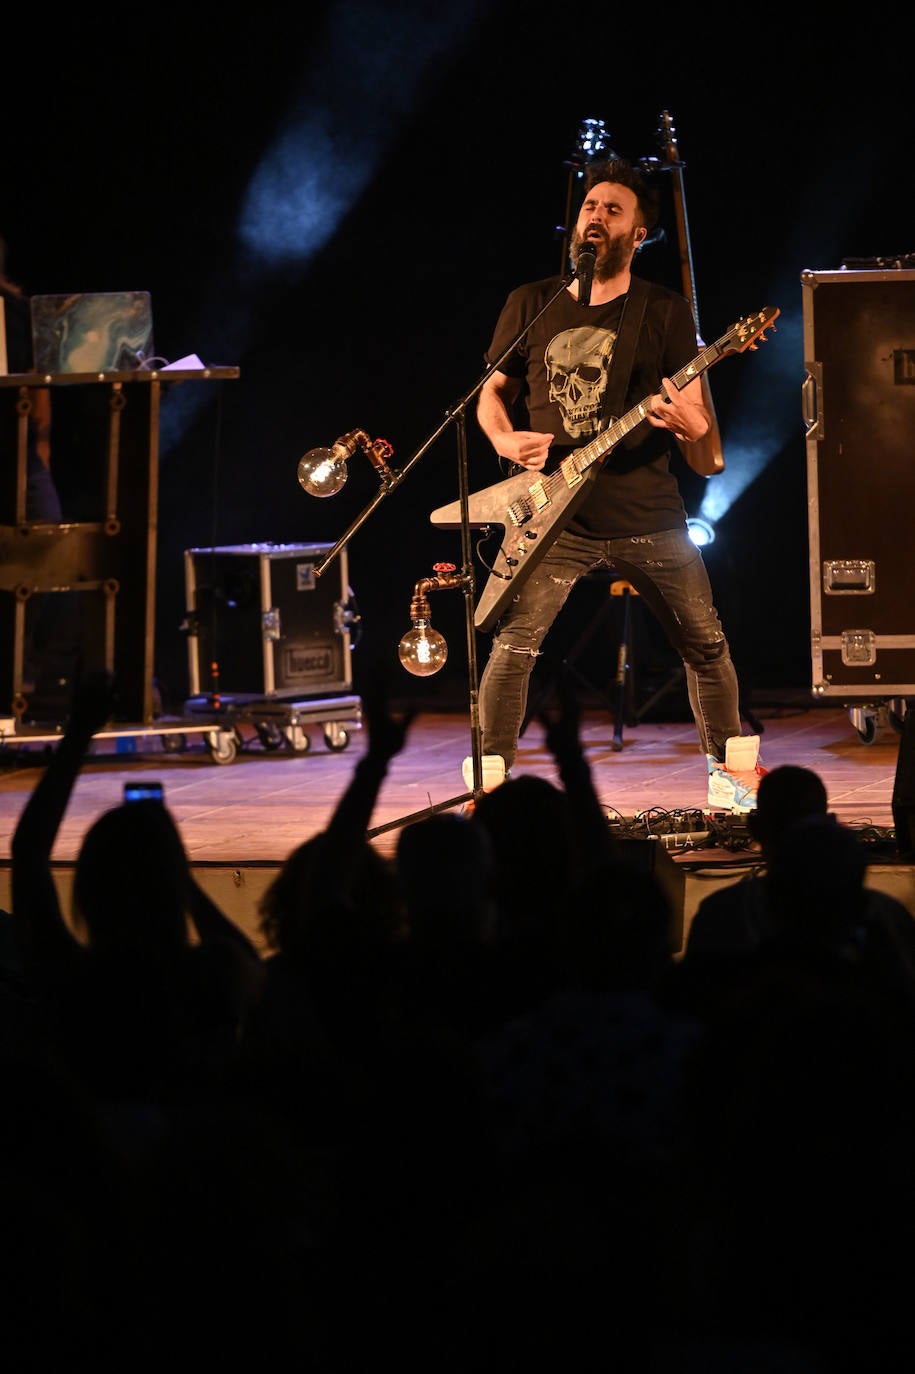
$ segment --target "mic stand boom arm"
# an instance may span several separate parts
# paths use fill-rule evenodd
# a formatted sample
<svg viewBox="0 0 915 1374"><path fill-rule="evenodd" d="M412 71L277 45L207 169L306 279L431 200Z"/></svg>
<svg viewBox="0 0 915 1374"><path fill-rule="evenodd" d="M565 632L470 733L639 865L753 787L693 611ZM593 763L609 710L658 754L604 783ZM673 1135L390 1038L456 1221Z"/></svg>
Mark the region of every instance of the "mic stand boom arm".
<svg viewBox="0 0 915 1374"><path fill-rule="evenodd" d="M490 377L517 347L529 330L578 275L577 268L563 277L556 292L492 364L486 370L474 385L446 415L442 423L428 436L400 470L389 468L382 478L382 484L368 504L331 548L313 565L313 576L319 577L358 531L388 494L398 487L413 468L457 418L464 427L467 407ZM469 515L466 502L462 499L462 526L469 526ZM469 540L464 551L465 563L471 554ZM466 446L458 456L466 461Z"/></svg>
<svg viewBox="0 0 915 1374"><path fill-rule="evenodd" d="M328 552L313 565L313 575L319 577L388 495L399 487L409 472L452 424L456 425L461 523L462 585L464 594L469 686L473 790L367 831L368 839L476 798L482 793L482 756L479 714L479 681L476 649L475 592L469 511L469 481L466 424L466 409L490 377L519 345L531 328L578 275L576 268L563 276L556 291L463 397L447 412L444 420L423 442L400 470L388 469L382 476L382 485L367 505Z"/></svg>

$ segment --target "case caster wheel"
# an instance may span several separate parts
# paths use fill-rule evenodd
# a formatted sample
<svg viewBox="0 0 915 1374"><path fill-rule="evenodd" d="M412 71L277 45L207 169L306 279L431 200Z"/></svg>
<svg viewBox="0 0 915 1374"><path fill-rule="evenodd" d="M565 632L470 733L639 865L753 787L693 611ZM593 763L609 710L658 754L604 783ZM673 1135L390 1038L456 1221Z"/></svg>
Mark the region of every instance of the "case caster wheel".
<svg viewBox="0 0 915 1374"><path fill-rule="evenodd" d="M905 698L895 699L888 709L888 722L894 732L901 735L904 728L904 723L908 708L908 704Z"/></svg>
<svg viewBox="0 0 915 1374"><path fill-rule="evenodd" d="M273 751L279 748L283 742L283 736L279 728L270 723L262 723L255 726L258 738L264 749L268 751Z"/></svg>
<svg viewBox="0 0 915 1374"><path fill-rule="evenodd" d="M187 742L186 736L182 733L168 733L161 736L161 742L164 753L174 754L182 753L186 750Z"/></svg>
<svg viewBox="0 0 915 1374"><path fill-rule="evenodd" d="M327 748L333 752L339 752L345 750L350 741L349 733L343 726L333 722L329 722L324 725L324 736Z"/></svg>
<svg viewBox="0 0 915 1374"><path fill-rule="evenodd" d="M307 752L311 746L311 741L309 736L301 726L298 725L288 726L285 733L287 745L293 752L300 753Z"/></svg>
<svg viewBox="0 0 915 1374"><path fill-rule="evenodd" d="M862 728L858 729L857 732L859 739L864 745L871 745L875 741L877 734L877 721L875 717L867 717Z"/></svg>
<svg viewBox="0 0 915 1374"><path fill-rule="evenodd" d="M230 764L235 761L238 753L238 741L235 732L218 730L208 733L206 738L213 762L221 765Z"/></svg>
<svg viewBox="0 0 915 1374"><path fill-rule="evenodd" d="M866 745L872 744L876 738L881 716L886 722L886 712L881 706L870 703L848 708L850 721L856 732L860 741Z"/></svg>

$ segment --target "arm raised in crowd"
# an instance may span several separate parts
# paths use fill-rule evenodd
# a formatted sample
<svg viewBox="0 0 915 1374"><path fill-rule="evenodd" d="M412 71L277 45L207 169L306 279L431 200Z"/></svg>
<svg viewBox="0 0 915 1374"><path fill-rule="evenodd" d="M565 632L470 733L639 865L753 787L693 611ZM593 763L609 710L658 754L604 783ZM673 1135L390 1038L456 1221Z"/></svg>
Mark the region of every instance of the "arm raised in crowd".
<svg viewBox="0 0 915 1374"><path fill-rule="evenodd" d="M582 747L580 735L580 713L573 687L566 677L561 677L558 686L559 710L554 713L541 712L540 720L545 732L546 744L556 761L560 780L569 800L579 863L590 866L602 856L612 854L613 842L606 815L595 791L591 769Z"/></svg>
<svg viewBox="0 0 915 1374"><path fill-rule="evenodd" d="M12 861L11 880L13 913L19 945L26 960L73 957L80 945L64 919L51 866L51 854L75 784L94 735L109 721L115 701L113 684L109 674L95 673L81 676L75 684L71 712L63 734L21 814L11 844Z"/></svg>

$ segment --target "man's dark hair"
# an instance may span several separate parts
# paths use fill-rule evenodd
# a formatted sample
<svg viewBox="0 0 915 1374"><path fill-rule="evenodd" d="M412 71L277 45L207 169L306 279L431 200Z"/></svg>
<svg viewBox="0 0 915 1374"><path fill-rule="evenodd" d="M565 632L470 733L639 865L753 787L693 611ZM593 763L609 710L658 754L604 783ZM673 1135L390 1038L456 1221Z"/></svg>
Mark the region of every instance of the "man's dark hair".
<svg viewBox="0 0 915 1374"><path fill-rule="evenodd" d="M584 191L585 197L594 186L602 182L608 182L625 186L636 195L641 223L650 232L657 222L659 211L659 197L655 188L648 182L639 169L623 158L615 157L588 163L584 173Z"/></svg>

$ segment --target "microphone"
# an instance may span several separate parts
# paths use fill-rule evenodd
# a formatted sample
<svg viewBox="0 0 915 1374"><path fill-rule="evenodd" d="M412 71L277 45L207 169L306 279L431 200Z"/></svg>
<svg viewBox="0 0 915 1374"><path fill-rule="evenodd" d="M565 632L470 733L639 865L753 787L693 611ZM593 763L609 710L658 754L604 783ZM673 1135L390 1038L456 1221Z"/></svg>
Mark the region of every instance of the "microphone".
<svg viewBox="0 0 915 1374"><path fill-rule="evenodd" d="M576 274L579 284L579 303L584 306L589 306L597 248L592 240L585 240L581 243L578 253Z"/></svg>

